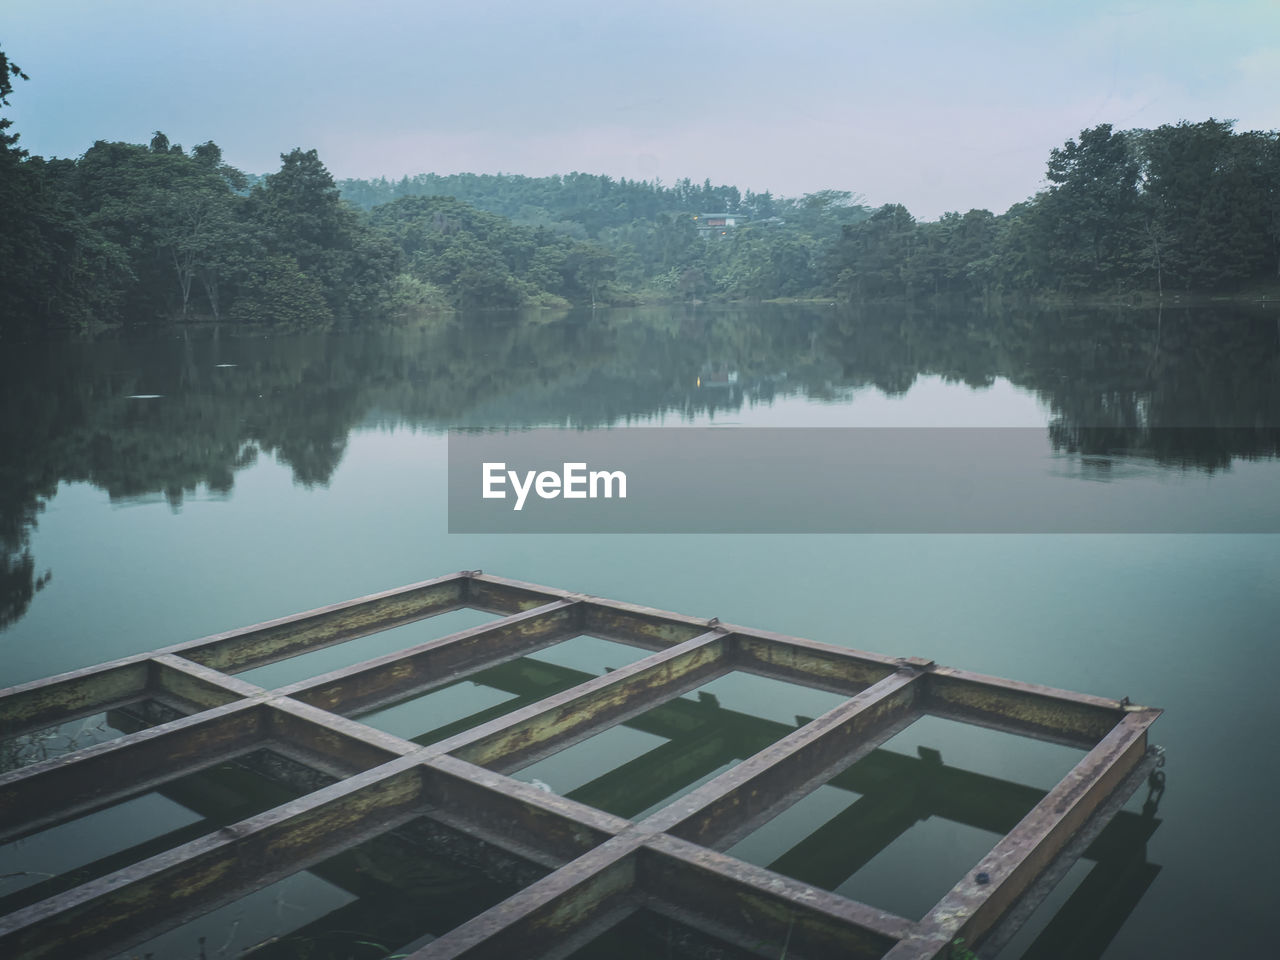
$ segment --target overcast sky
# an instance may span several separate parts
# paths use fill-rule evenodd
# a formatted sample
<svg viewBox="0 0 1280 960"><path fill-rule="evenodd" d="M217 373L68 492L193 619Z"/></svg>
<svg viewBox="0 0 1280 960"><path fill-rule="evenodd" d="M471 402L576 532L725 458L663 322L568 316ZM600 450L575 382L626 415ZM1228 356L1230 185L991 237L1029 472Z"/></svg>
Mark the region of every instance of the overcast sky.
<svg viewBox="0 0 1280 960"><path fill-rule="evenodd" d="M625 0L457 3L300 0L186 3L181 0L2 0L0 47L28 73L6 111L30 152L76 157L98 139L146 142L157 128L187 146L213 138L231 163L249 172L270 173L293 146L316 147L336 178L470 171L540 175L578 171L671 182L683 176L791 196L826 188L853 190L871 203L902 202L921 220L977 206L999 212L1041 188L1048 151L1087 126L1149 127L1182 119L1235 118L1239 129L1280 129L1280 2L1035 2L796 0L776 3Z"/></svg>

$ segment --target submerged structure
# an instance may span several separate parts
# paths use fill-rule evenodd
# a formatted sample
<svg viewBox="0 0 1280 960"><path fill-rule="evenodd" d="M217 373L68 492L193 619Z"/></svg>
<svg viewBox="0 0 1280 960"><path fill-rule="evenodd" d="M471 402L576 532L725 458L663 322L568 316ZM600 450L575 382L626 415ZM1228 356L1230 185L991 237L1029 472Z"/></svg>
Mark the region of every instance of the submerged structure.
<svg viewBox="0 0 1280 960"><path fill-rule="evenodd" d="M1159 709L984 676L914 657L894 658L466 571L0 691L0 728L8 771L0 775L0 852L16 856L48 832L122 810L156 822L155 835L120 849L92 850L54 870L6 870L19 889L0 888L0 956L21 958L213 956L320 957L344 935L341 956L437 958L639 956L911 959L994 954L1079 857L1097 863L1043 936L1109 938L1155 874L1144 853L1163 776L1147 731ZM919 918L899 915L837 893L835 887L915 822L930 815L976 826L1001 838ZM908 757L878 748L926 715L1079 748L1080 760L1047 792L949 767L932 749ZM466 607L498 617L485 623L269 690L236 675ZM539 781L510 776L604 732L624 728L657 736L664 744L561 796ZM737 672L837 694L834 708L792 724L724 708L713 695L687 696L710 681ZM849 792L858 801L766 867L725 852L825 786ZM480 676L499 702L469 702L470 716L407 739L387 731L395 710ZM599 676L525 657L581 635L626 645L635 659ZM99 742L46 746L90 719ZM1153 790L1143 815L1119 809L1146 779ZM161 822L166 799L191 812L180 822ZM275 918L255 933L255 915Z"/></svg>

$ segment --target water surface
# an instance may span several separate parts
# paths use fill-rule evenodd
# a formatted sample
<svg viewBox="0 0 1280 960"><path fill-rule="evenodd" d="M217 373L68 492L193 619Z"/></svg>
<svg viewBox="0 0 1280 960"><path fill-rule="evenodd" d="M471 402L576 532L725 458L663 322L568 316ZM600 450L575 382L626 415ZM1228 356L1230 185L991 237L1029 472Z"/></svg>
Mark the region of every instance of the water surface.
<svg viewBox="0 0 1280 960"><path fill-rule="evenodd" d="M0 676L13 684L465 568L896 655L916 655L993 674L1165 707L1152 739L1168 748L1168 785L1141 851L1139 879L1091 911L1108 923L1071 956L1206 957L1264 952L1280 839L1269 821L1280 776L1266 736L1277 720L1273 680L1280 668L1280 537L1272 535L448 535L444 431L453 426L614 428L639 425L798 426L1011 426L1040 428L1070 451L1081 484L1120 484L1131 471L1201 487L1205 498L1229 496L1230 478L1252 470L1280 491L1280 326L1268 312L1119 311L975 316L943 312L693 307L601 312L535 322L471 317L432 330L271 338L228 328L11 347L0 361L3 467L0 471L0 533L8 550L0 586ZM945 886L995 836L945 819L925 803L922 819L850 877L789 851L825 823L839 837L861 793L830 787L737 852L869 899L880 890L890 910L918 911L919 871ZM922 747L951 767L1041 792L1053 785L1056 766L924 731L866 769L908 778L900 796L926 797ZM553 774L569 792L608 774L560 761ZM1005 956L1046 956L1043 915ZM415 736L467 715L464 705L446 718L386 717ZM1071 447L1085 429L1111 428L1131 446ZM1140 440L1159 427L1198 427L1173 449ZM709 749L706 774L735 759L740 743ZM586 654L559 666L589 674L613 665ZM271 686L296 678L287 660L254 680ZM519 696L493 688L473 704L480 713ZM778 724L814 710L777 698ZM619 763L634 762L663 744L638 739ZM1053 902L1061 905L1089 869L1083 862ZM427 626L405 629L410 644L430 637ZM313 915L345 903L336 892ZM1128 807L1141 818L1145 790ZM1006 789L1010 812L1023 794Z"/></svg>

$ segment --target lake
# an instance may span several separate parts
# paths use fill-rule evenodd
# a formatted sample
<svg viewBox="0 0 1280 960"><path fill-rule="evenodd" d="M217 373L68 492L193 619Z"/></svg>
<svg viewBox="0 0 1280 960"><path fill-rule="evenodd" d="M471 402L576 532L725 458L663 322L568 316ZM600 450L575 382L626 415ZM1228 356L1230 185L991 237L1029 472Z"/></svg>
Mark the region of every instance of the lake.
<svg viewBox="0 0 1280 960"><path fill-rule="evenodd" d="M0 591L0 677L6 686L466 568L739 624L1165 708L1151 736L1167 750L1167 787L1154 812L1143 787L1125 809L1149 825L1140 858L1117 865L1111 892L1092 903L1070 957L1212 957L1267 953L1280 834L1270 822L1280 778L1272 733L1280 662L1280 535L1272 533L1016 534L448 534L446 432L451 427L614 429L630 427L1015 427L1043 431L1085 498L1123 484L1175 485L1227 511L1247 488L1280 491L1280 331L1276 307L977 314L897 308L686 306L522 318L465 316L420 330L288 335L204 327L7 347L0 361L4 452L0 478L0 537L7 549ZM824 787L730 852L909 916L918 916L994 842L991 832L925 814L846 874L806 853L802 841L820 825L848 821L850 794ZM872 756L867 777L935 749L949 766L1046 791L1070 764L1070 751L941 724L913 726ZM604 777L664 743L650 732L617 727L611 740L584 742L516 774L632 818L676 793L646 798ZM481 621L453 613L347 651L342 646L270 666L246 679L274 686ZM787 725L828 708L825 694L724 679L702 691L725 709ZM482 678L442 699L435 731L526 702L540 690ZM547 654L532 670L549 683L618 666L629 654L585 640ZM1002 957L1054 957L1052 914L1090 873L1084 860ZM66 848L113 827L106 825L9 852L66 870ZM112 815L124 823L169 816L165 829L190 831L198 818L160 800ZM319 915L344 905L342 890L313 877L287 894ZM403 736L425 735L424 718L388 710L377 722ZM741 758L743 737L708 760L708 776ZM59 737L99 736L77 727ZM406 930L402 943L431 935Z"/></svg>

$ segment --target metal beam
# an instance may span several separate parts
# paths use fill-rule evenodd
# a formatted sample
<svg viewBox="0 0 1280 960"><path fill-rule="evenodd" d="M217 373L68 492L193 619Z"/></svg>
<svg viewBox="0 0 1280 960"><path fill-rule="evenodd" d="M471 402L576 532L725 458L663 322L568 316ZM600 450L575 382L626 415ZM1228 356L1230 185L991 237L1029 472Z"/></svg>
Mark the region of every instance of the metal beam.
<svg viewBox="0 0 1280 960"><path fill-rule="evenodd" d="M294 747L310 758L313 765L335 772L340 776L369 769L418 750L416 745L343 717L331 714L306 704L281 697L268 702L268 735L272 741Z"/></svg>
<svg viewBox="0 0 1280 960"><path fill-rule="evenodd" d="M285 877L338 849L344 849L411 818L418 811L422 789L421 773L412 762L401 759L351 778L48 899L0 919L0 954L30 960L80 960L90 954L101 955L157 935L185 920Z"/></svg>
<svg viewBox="0 0 1280 960"><path fill-rule="evenodd" d="M176 654L215 669L234 673L286 659L306 652L463 607L464 575L455 574L320 608L168 647L156 652Z"/></svg>
<svg viewBox="0 0 1280 960"><path fill-rule="evenodd" d="M590 735L677 696L724 671L725 643L723 636L715 631L703 634L474 729L436 744L434 748L479 765L505 772L517 769Z"/></svg>
<svg viewBox="0 0 1280 960"><path fill-rule="evenodd" d="M942 955L956 937L975 943L1049 865L1098 806L1103 803L1147 752L1147 728L1160 715L1158 710L1140 709L1130 712L1056 785L1034 809L1010 832L923 918L913 936L885 956L885 960L931 960Z"/></svg>
<svg viewBox="0 0 1280 960"><path fill-rule="evenodd" d="M522 612L559 600L573 599L578 596L567 591L484 574L480 571L464 571L464 598L467 605L473 608L506 615Z"/></svg>
<svg viewBox="0 0 1280 960"><path fill-rule="evenodd" d="M0 840L33 830L143 791L164 780L211 765L263 744L265 733L265 717L261 705L248 701L239 702L153 727L76 752L72 759L56 758L0 775Z"/></svg>
<svg viewBox="0 0 1280 960"><path fill-rule="evenodd" d="M911 715L919 693L919 673L902 671L884 679L708 783L646 821L649 828L663 830L681 838L711 845L737 825L757 821L762 813L773 811L782 799L798 799L793 793L798 783L807 783L816 775L830 770L834 764L855 760L859 748L874 742L874 734Z"/></svg>
<svg viewBox="0 0 1280 960"><path fill-rule="evenodd" d="M878 958L914 928L909 920L830 893L666 834L655 834L648 840L639 857L639 883L647 906L742 946L776 956Z"/></svg>
<svg viewBox="0 0 1280 960"><path fill-rule="evenodd" d="M418 958L564 955L619 919L653 910L704 937L725 942L735 956L840 956L922 960L944 957L957 935L975 944L1018 904L1024 907L1084 850L1098 825L1114 816L1142 768L1147 728L1160 712L1118 701L978 675L917 658L892 658L467 571L0 691L0 733L31 731L103 710L118 710L123 724L148 700L161 705L147 723L187 710L195 713L0 776L0 837L22 836L239 755L307 794L258 815L126 865L164 844L147 843L97 865L112 872L0 917L0 954L45 960L105 956L419 817L431 843L526 882L545 876L413 955ZM878 840L854 851L830 838L846 828L861 836L866 817L939 815L1007 834L918 924L718 853L824 782L865 796L773 864L803 857L807 877L815 856L830 881L875 853ZM925 712L1091 750L1048 794L877 749L885 740ZM464 606L507 615L497 621L269 692L228 674ZM350 718L484 671L493 686L540 699L426 747L382 732ZM621 722L664 737L667 744L561 798L504 775ZM734 669L842 693L850 699L799 729L678 696ZM518 657L582 632L658 651L602 677ZM594 808L581 800L635 813L739 756L744 760L638 824ZM896 793L877 779L885 772L940 787ZM633 774L646 782L621 802ZM1130 899L1143 888L1124 881Z"/></svg>
<svg viewBox="0 0 1280 960"><path fill-rule="evenodd" d="M559 866L630 827L627 820L541 790L526 782L513 780L446 754L423 760L430 815L448 824L457 824L530 861Z"/></svg>
<svg viewBox="0 0 1280 960"><path fill-rule="evenodd" d="M738 668L773 677L850 695L892 675L906 662L880 655L788 636L733 626L727 626L735 635L734 659Z"/></svg>
<svg viewBox="0 0 1280 960"><path fill-rule="evenodd" d="M194 708L210 708L224 705L238 699L261 697L266 691L255 685L172 654L162 654L150 659L150 687L190 704Z"/></svg>
<svg viewBox="0 0 1280 960"><path fill-rule="evenodd" d="M97 666L72 671L50 678L29 682L0 691L0 738L8 739L105 710L142 697L148 689L148 655L138 655Z"/></svg>
<svg viewBox="0 0 1280 960"><path fill-rule="evenodd" d="M409 960L508 960L513 957L536 957L604 914L615 915L621 902L629 897L636 878L635 855L644 838L639 835L623 835L610 840L409 956Z"/></svg>
<svg viewBox="0 0 1280 960"><path fill-rule="evenodd" d="M679 615L640 605L584 596L584 632L594 635L652 649L663 649L696 637L717 626L717 621Z"/></svg>
<svg viewBox="0 0 1280 960"><path fill-rule="evenodd" d="M926 709L939 715L992 726L1040 739L1049 739L1078 746L1093 746L1125 716L1124 702L1031 684L997 678L949 667L930 667Z"/></svg>
<svg viewBox="0 0 1280 960"><path fill-rule="evenodd" d="M281 688L279 693L327 710L350 714L365 712L415 694L423 694L493 665L532 652L572 635L579 618L574 601L556 600L541 606L380 657Z"/></svg>

